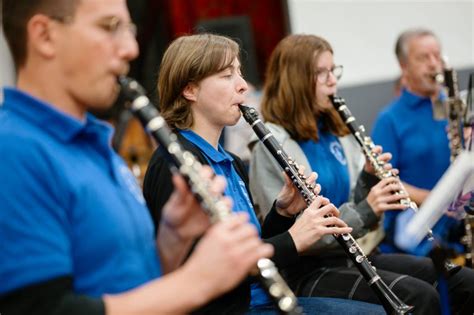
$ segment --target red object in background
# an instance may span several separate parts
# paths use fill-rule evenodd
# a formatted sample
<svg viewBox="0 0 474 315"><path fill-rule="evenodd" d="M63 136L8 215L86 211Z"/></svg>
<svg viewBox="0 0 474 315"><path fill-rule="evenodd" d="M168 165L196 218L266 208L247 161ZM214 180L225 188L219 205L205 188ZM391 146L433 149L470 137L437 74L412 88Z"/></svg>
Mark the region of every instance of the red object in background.
<svg viewBox="0 0 474 315"><path fill-rule="evenodd" d="M163 0L165 3L165 9L169 13L168 17L170 26L169 31L172 39L185 34L190 34L194 33L194 28L199 21L203 20L234 16L239 16L246 15L250 17L253 33L259 67L259 73L263 73L268 59L275 46L288 32L286 7L283 0L278 1L274 0L169 0Z"/></svg>

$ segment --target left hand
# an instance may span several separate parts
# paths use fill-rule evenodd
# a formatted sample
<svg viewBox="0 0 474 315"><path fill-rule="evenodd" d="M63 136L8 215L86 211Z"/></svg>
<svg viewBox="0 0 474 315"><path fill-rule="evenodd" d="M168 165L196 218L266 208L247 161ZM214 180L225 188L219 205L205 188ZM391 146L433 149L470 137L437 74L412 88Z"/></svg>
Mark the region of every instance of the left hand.
<svg viewBox="0 0 474 315"><path fill-rule="evenodd" d="M278 213L283 216L292 217L300 213L307 205L304 199L296 187L284 172L285 184L280 192L277 197L276 202L276 208ZM315 183L317 177L317 173L312 172L310 176L306 178L305 182L309 185L313 184L314 188L313 192L317 195L321 192L321 186ZM300 165L299 171L302 176L304 173L304 167Z"/></svg>
<svg viewBox="0 0 474 315"><path fill-rule="evenodd" d="M204 211L196 198L190 190L184 179L180 176L174 174L172 179L175 187L174 191L170 198L163 208L163 212L160 224L160 229L164 229L168 232L173 234L180 239L185 240L193 239L203 234L210 224L209 216ZM200 174L203 179L209 182L209 192L215 196L221 196L226 186L226 180L220 176L215 176L211 168L205 165L201 170ZM230 209L232 206L232 201L226 197L221 197Z"/></svg>
<svg viewBox="0 0 474 315"><path fill-rule="evenodd" d="M372 150L374 154L378 155L378 160L383 163L384 163L384 170L391 171L394 175L398 175L398 169L394 169L392 165L388 162L390 161L392 157L391 153L388 152L382 153L382 147L378 145L376 145ZM369 173L375 175L375 170L370 162L366 159L366 164L365 162L364 170Z"/></svg>

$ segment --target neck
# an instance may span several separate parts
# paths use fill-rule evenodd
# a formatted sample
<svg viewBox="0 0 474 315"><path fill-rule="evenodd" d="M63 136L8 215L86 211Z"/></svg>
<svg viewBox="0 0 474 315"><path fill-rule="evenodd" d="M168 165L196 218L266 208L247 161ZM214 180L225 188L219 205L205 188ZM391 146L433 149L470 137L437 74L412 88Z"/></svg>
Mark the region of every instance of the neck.
<svg viewBox="0 0 474 315"><path fill-rule="evenodd" d="M207 124L201 123L195 119L195 121L193 125L190 129L200 136L212 145L213 147L217 149L218 147L219 138L220 138L222 131L223 127L218 127Z"/></svg>
<svg viewBox="0 0 474 315"><path fill-rule="evenodd" d="M18 71L17 88L49 104L58 110L64 113L80 120L85 120L86 110L82 107L67 93L65 88L61 85L63 80L55 80L52 71L47 71L38 67L37 71L30 70L31 67L26 66Z"/></svg>

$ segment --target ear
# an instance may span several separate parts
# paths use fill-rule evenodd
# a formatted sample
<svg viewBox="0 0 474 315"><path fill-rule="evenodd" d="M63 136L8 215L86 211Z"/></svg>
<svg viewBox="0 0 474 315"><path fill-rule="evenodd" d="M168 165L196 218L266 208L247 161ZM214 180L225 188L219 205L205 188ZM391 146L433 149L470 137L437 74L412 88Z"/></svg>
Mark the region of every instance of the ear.
<svg viewBox="0 0 474 315"><path fill-rule="evenodd" d="M405 59L401 59L397 62L399 62L400 69L402 70L402 72L406 71L408 65L408 61L407 58L408 60L407 56Z"/></svg>
<svg viewBox="0 0 474 315"><path fill-rule="evenodd" d="M51 58L55 55L54 36L54 29L51 18L41 14L37 14L30 19L27 25L27 37L28 49L29 53L34 53L42 56L45 58Z"/></svg>
<svg viewBox="0 0 474 315"><path fill-rule="evenodd" d="M197 100L198 93L199 89L198 85L194 83L188 83L184 89L182 93L183 97L189 101L196 102Z"/></svg>

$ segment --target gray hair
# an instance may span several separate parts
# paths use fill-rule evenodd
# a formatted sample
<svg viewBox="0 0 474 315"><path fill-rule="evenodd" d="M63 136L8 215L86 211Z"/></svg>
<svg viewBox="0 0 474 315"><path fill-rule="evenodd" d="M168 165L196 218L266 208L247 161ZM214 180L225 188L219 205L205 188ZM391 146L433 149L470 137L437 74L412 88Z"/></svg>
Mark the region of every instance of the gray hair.
<svg viewBox="0 0 474 315"><path fill-rule="evenodd" d="M395 49L395 53L399 62L405 62L407 58L408 50L408 44L411 39L419 37L428 36L433 36L440 44L438 37L431 30L423 28L412 28L414 29L409 29L401 33L398 38L396 42Z"/></svg>

